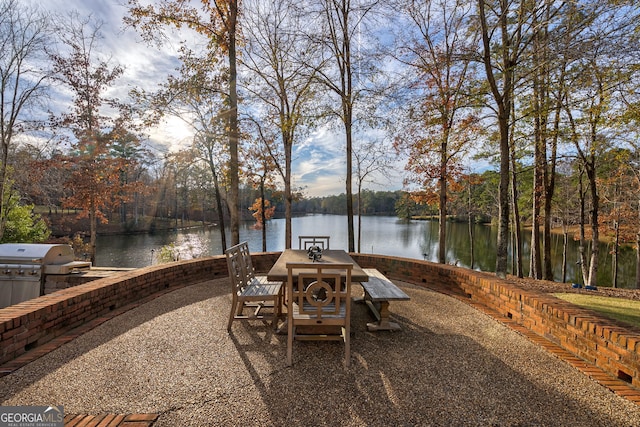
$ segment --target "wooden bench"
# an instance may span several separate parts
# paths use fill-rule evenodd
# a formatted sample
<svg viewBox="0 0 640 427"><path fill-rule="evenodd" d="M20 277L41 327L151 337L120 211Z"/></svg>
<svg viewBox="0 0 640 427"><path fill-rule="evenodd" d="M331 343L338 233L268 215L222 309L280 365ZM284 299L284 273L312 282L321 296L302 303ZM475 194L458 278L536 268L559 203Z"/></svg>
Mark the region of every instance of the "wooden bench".
<svg viewBox="0 0 640 427"><path fill-rule="evenodd" d="M358 302L366 302L372 312L377 319L377 323L368 323L367 327L369 331L376 331L385 330L396 331L402 328L396 323L390 321L390 316L389 305L390 301L398 301L409 300L410 298L406 293L399 288L380 272L376 269L366 269L365 267L364 271L369 276L369 280L361 283L364 290L364 297L355 299Z"/></svg>

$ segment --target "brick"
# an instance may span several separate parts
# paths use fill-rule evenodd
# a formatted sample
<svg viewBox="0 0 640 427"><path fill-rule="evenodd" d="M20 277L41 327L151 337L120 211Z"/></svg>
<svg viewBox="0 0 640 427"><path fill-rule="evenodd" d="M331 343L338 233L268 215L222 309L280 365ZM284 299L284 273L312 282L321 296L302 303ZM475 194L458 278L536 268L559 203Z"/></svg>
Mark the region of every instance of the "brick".
<svg viewBox="0 0 640 427"><path fill-rule="evenodd" d="M640 336L631 336L627 338L627 343L626 348L631 352L639 353L637 352L640 351L640 345L639 347L640 340Z"/></svg>
<svg viewBox="0 0 640 427"><path fill-rule="evenodd" d="M13 328L8 330L4 333L2 335L2 342L9 341L13 339L17 335L25 331L25 328L15 327Z"/></svg>
<svg viewBox="0 0 640 427"><path fill-rule="evenodd" d="M125 421L153 421L157 420L159 414L155 414L147 413L145 414L134 414L128 415L125 417Z"/></svg>

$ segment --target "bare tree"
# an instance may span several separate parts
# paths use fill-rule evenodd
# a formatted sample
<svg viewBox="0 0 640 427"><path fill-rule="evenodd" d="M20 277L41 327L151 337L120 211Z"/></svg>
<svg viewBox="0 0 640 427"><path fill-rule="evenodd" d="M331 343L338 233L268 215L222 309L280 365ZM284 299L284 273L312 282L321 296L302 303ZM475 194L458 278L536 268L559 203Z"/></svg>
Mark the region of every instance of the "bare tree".
<svg viewBox="0 0 640 427"><path fill-rule="evenodd" d="M510 149L514 97L517 67L531 42L531 37L537 29L533 27L532 16L540 13L537 3L524 0L478 0L478 17L482 39L480 53L480 59L484 66L499 130L500 171L498 229L496 252L496 274L500 277L506 277L508 263L509 211Z"/></svg>
<svg viewBox="0 0 640 427"><path fill-rule="evenodd" d="M597 286L599 226L601 198L598 177L604 152L620 141L621 118L626 113L622 99L622 93L626 92L627 84L637 78L637 66L624 60L626 56L625 49L636 49L635 40L628 38L628 33L635 27L637 20L627 9L610 7L592 15L591 23L581 34L582 44L585 48L570 65L568 82L565 93L566 101L563 107L569 130L569 138L574 147L587 181L586 186L590 200L589 219L581 221L581 230L588 224L590 228L591 254L588 260L585 246L587 234L583 230L581 234L581 260L584 283L589 286ZM572 13L583 13L580 9ZM622 9L626 14L622 19Z"/></svg>
<svg viewBox="0 0 640 427"><path fill-rule="evenodd" d="M439 240L438 261L445 264L448 183L457 181L462 174L461 161L470 143L476 140L479 133L478 120L471 106L474 102L471 95L474 79L473 63L469 52L477 42L478 33L471 30L472 8L468 3L457 0L444 0L436 2L400 2L397 6L409 19L408 29L404 29L406 36L401 38L399 53L394 55L397 59L411 68L413 78L405 84L416 94L409 102L410 122L397 140L397 146L404 146L410 157L406 169L412 173L412 181L418 182L424 190L425 202L437 204L439 211ZM431 182L437 182L434 189Z"/></svg>
<svg viewBox="0 0 640 427"><path fill-rule="evenodd" d="M293 197L292 190L292 151L295 143L308 119L310 104L313 99L316 70L320 65L315 62L320 56L314 54L308 38L304 36L301 18L291 1L270 0L245 2L247 27L246 32L247 40L242 63L255 77L245 87L254 103L252 116L259 130L264 127L271 127L278 130L282 151L273 144L265 145L284 184L285 214L285 248L290 248L292 240L291 211Z"/></svg>
<svg viewBox="0 0 640 427"><path fill-rule="evenodd" d="M232 245L239 244L239 225L240 221L239 202L239 152L238 147L240 134L238 121L237 66L237 39L239 32L239 0L201 0L202 8L196 7L192 4L183 0L167 0L156 5L144 6L137 0L129 0L129 11L132 16L124 18L126 23L139 29L146 40L160 40L162 33L166 26L178 28L187 27L206 37L209 54L206 59L210 61L216 60L222 52L227 57L227 107L223 112L228 125L227 130L229 157L229 176L228 207L230 212Z"/></svg>
<svg viewBox="0 0 640 427"><path fill-rule="evenodd" d="M362 191L364 184L368 181L373 182L377 175L383 178L389 179L391 172L392 158L389 154L389 149L379 140L373 139L355 147L354 154L357 191L358 232L357 237L357 251L361 253L362 216L363 210L362 197Z"/></svg>
<svg viewBox="0 0 640 427"><path fill-rule="evenodd" d="M319 23L318 28L313 28L316 33L312 36L318 44L318 48L328 59L328 67L320 69L318 77L322 84L338 97L338 108L332 111L333 116L339 118L344 127L346 152L346 191L348 246L350 252L355 251L355 243L353 197L353 152L354 124L356 120L357 103L362 99L362 93L361 78L367 75L361 65L365 63L362 59L357 48L358 36L364 29L366 18L378 4L378 0L367 0L356 3L349 0L321 0L315 3L315 8L312 13Z"/></svg>
<svg viewBox="0 0 640 427"><path fill-rule="evenodd" d="M16 136L37 126L34 116L25 114L32 107L42 102L47 94L46 80L48 72L37 65L47 58L45 52L50 42L48 19L35 9L28 8L16 0L1 0L0 5L0 148L0 240L3 236L7 214L4 202L6 194L11 190L8 175L9 156Z"/></svg>
<svg viewBox="0 0 640 427"><path fill-rule="evenodd" d="M211 175L214 187L215 201L218 214L218 223L220 227L221 242L222 252L226 251L227 247L223 206L224 194L224 183L226 156L227 151L223 142L224 138L225 122L218 116L209 121L205 120L199 120L202 126L196 134L194 140L194 149L207 166Z"/></svg>
<svg viewBox="0 0 640 427"><path fill-rule="evenodd" d="M229 160L229 150L225 138L228 122L224 108L224 99L226 95L223 89L225 69L217 61L210 57L203 58L185 46L180 53L181 65L178 76L170 76L157 92L149 94L143 91L133 91L140 105L144 105L150 113L149 123L155 123L165 116L178 117L194 131L194 137L192 147L193 155L207 166L213 182L223 253L227 248L223 202L228 199L227 184L230 180L228 164Z"/></svg>

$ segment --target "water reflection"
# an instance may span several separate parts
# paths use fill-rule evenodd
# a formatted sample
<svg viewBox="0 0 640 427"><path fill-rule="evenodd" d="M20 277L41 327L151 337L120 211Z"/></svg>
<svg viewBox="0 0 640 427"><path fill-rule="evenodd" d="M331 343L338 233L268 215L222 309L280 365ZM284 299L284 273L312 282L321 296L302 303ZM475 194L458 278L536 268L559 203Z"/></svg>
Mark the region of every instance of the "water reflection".
<svg viewBox="0 0 640 427"><path fill-rule="evenodd" d="M219 228L213 227L124 236L98 236L96 264L100 266L129 267L141 267L156 263L158 253L163 246L173 244L179 253L180 259L187 259L222 254ZM395 217L363 217L361 252L430 260L436 262L438 250L438 222L416 221L404 222ZM347 221L345 216L321 215L312 215L292 219L293 247L297 246L297 235L331 235L331 248L347 248ZM463 223L448 223L446 263L467 267L471 264L470 244L468 225ZM485 271L495 271L495 257L496 229L485 225L474 225L474 268ZM620 248L619 263L619 287L633 287L635 282L635 253L632 247ZM267 251L279 251L284 248L285 219L270 220L267 229ZM598 283L603 286L612 283L612 265L611 247L604 244L600 248L601 260L599 266ZM567 282L581 283L578 248L578 243L570 239L568 253ZM253 223L243 223L240 230L241 240L249 242L250 251L262 251L262 231L253 229ZM562 235L553 235L552 240L552 255L555 280L561 281L562 253ZM524 232L524 261L525 275L528 274L528 261L530 234Z"/></svg>

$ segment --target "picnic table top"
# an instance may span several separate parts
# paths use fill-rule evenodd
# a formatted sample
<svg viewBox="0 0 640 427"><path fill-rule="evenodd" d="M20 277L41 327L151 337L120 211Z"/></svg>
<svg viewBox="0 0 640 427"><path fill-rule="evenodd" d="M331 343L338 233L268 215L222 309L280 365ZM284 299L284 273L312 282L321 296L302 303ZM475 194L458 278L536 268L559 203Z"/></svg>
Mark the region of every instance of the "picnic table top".
<svg viewBox="0 0 640 427"><path fill-rule="evenodd" d="M285 249L276 262L267 274L268 281L280 281L284 282L288 280L287 263L298 263L311 262L308 256L308 252L305 250ZM332 250L322 250L322 258L315 262L324 264L329 263L337 263L335 264L350 263L354 265L351 274L352 282L364 282L369 280L369 276L353 259L345 250Z"/></svg>

